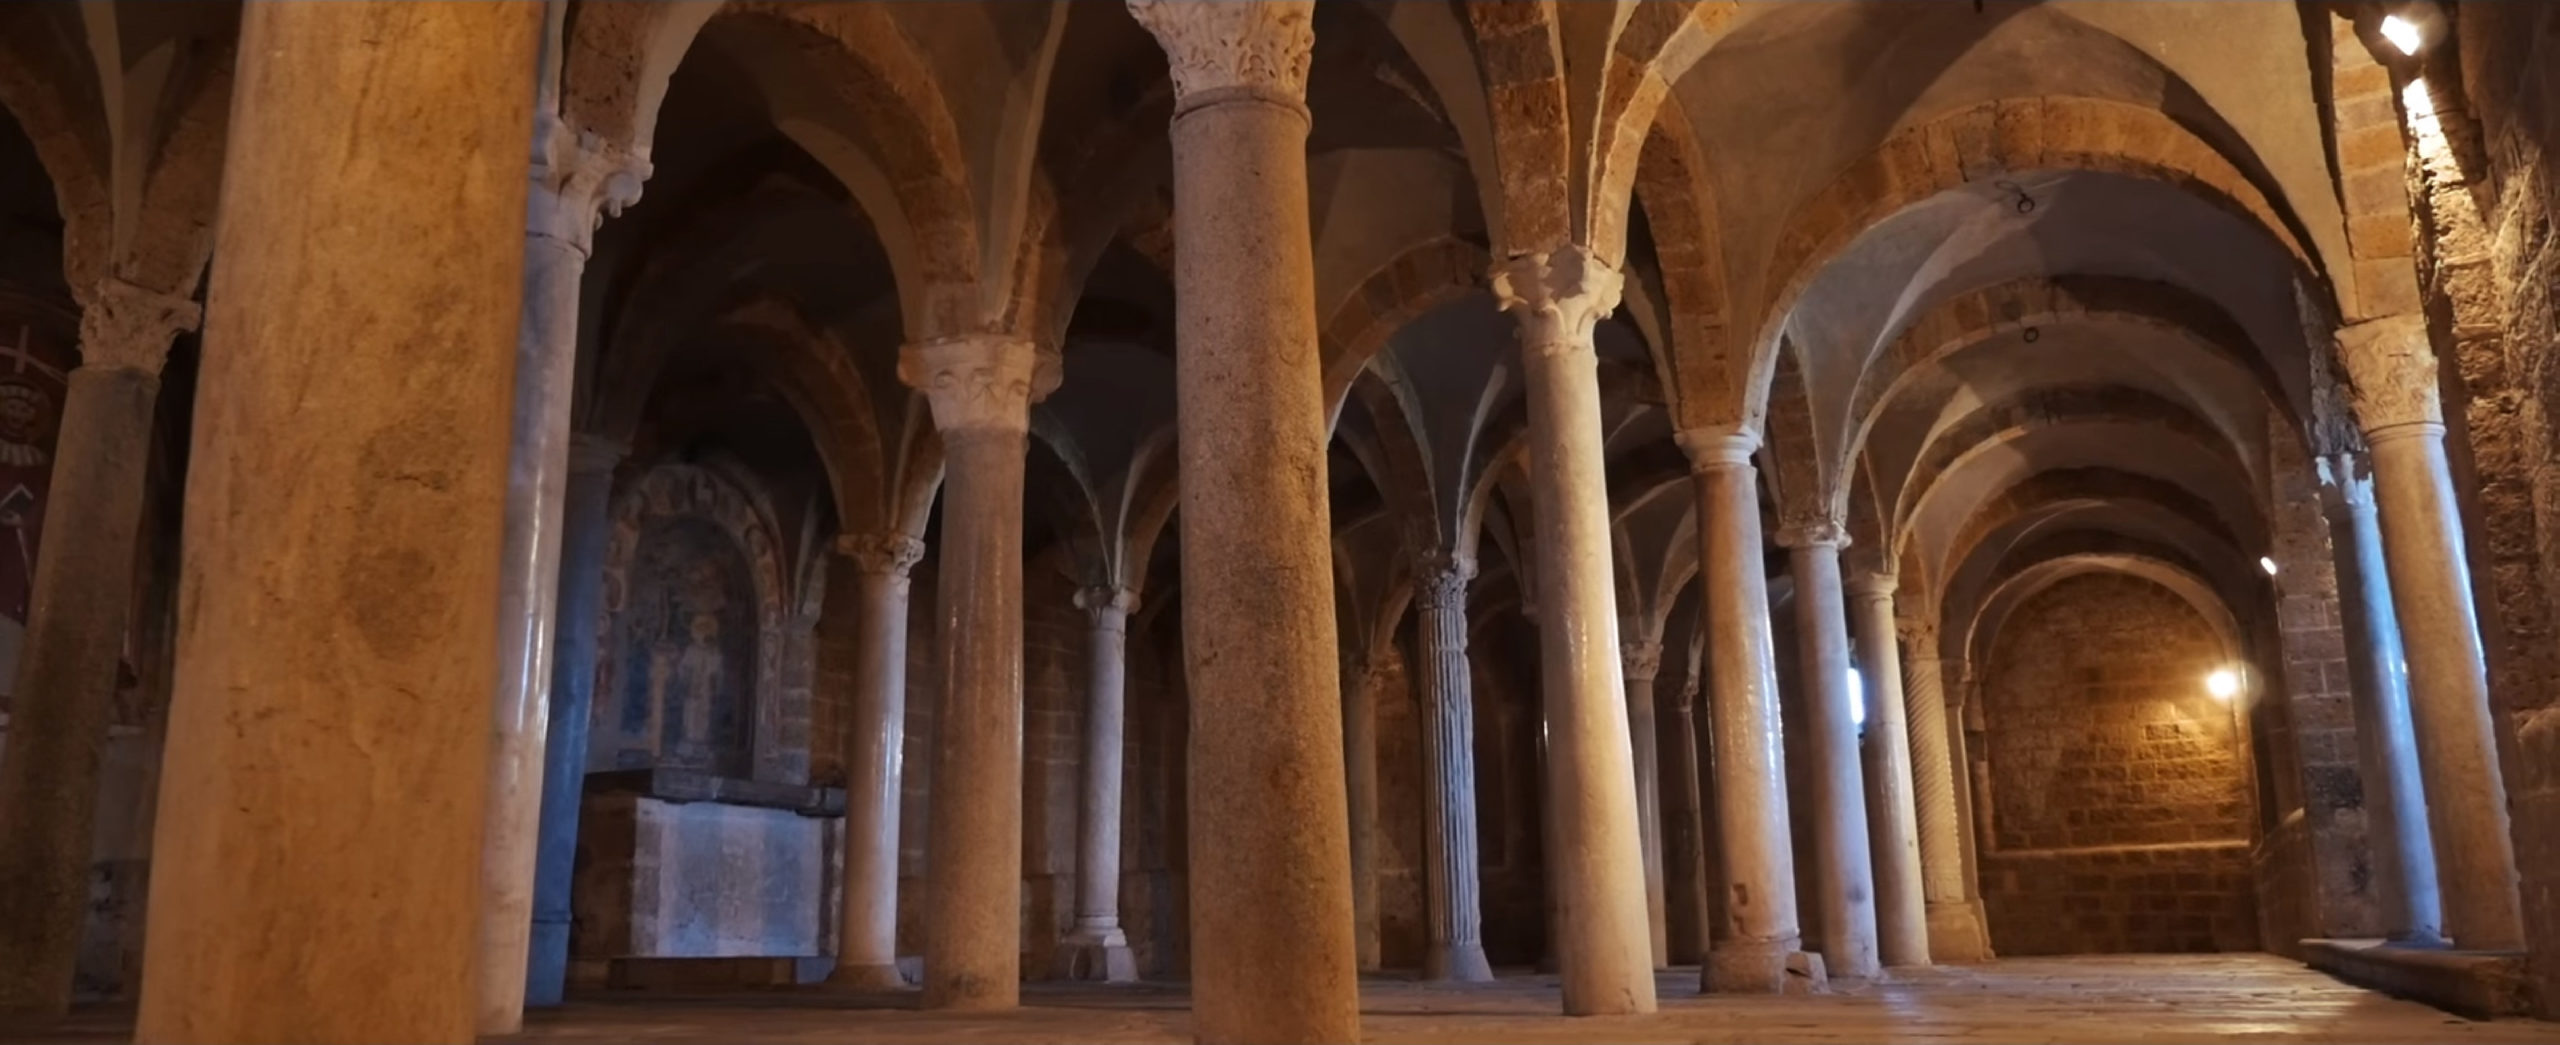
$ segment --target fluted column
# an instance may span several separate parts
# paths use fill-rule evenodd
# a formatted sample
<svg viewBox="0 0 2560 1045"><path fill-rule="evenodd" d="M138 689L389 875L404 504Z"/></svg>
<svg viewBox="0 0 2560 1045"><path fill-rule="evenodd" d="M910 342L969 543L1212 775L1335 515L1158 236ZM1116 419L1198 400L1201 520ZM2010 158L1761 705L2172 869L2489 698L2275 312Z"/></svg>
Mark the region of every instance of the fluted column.
<svg viewBox="0 0 2560 1045"><path fill-rule="evenodd" d="M475 1036L482 867L511 402L523 285L526 160L543 5L351 2L243 6L190 459L180 587L185 592L158 814L137 1041L473 1041Z"/></svg>
<svg viewBox="0 0 2560 1045"><path fill-rule="evenodd" d="M581 281L596 225L605 209L617 213L637 197L650 166L622 151L576 140L557 119L545 113L538 123L528 196L523 301L519 322L498 610L499 672L494 700L482 880L479 1028L483 1034L510 1034L522 1028L543 789L555 614L565 490L569 472L571 397L576 378L578 310Z"/></svg>
<svg viewBox="0 0 2560 1045"><path fill-rule="evenodd" d="M13 687L14 707L0 764L0 1011L55 1016L68 1011L88 903L98 780L130 611L136 537L140 526L159 377L172 337L195 326L200 315L194 302L108 277L82 295L81 363L67 378L24 633Z"/></svg>
<svg viewBox="0 0 2560 1045"><path fill-rule="evenodd" d="M2370 449L2386 571L2406 657L2410 704L2424 793L2437 799L2427 804L2443 902L2443 928L2455 946L2467 949L2519 949L2525 945L2506 797L2495 748L2486 672L2462 528L2445 450L2437 366L2422 316L2410 315L2366 322L2339 331L2339 353L2352 383L2352 402Z"/></svg>
<svg viewBox="0 0 2560 1045"><path fill-rule="evenodd" d="M1655 684L1660 668L1662 643L1647 641L1627 641L1621 643L1627 717L1636 787L1639 831L1647 905L1649 933L1653 967L1668 968L1668 930L1661 828L1659 738L1655 708Z"/></svg>
<svg viewBox="0 0 2560 1045"><path fill-rule="evenodd" d="M1894 594L1899 579L1893 574L1861 573L1848 584L1866 709L1864 775L1876 890L1876 914L1879 955L1884 966L1928 965L1930 954L1914 800L1910 743L1906 725L1903 673L1896 645Z"/></svg>
<svg viewBox="0 0 2560 1045"><path fill-rule="evenodd" d="M1134 959L1119 921L1121 833L1121 796L1124 755L1127 619L1138 603L1135 591L1108 585L1080 590L1075 602L1089 614L1089 677L1079 800L1076 923L1063 942L1068 978L1124 983L1137 979Z"/></svg>
<svg viewBox="0 0 2560 1045"><path fill-rule="evenodd" d="M910 345L901 353L900 378L926 395L946 452L936 619L944 680L934 715L923 935L923 1005L930 1009L1003 1010L1018 1004L1020 975L1023 577L1022 564L1023 489L1029 404L1054 385L1054 364L1045 365L1029 340L980 334Z"/></svg>
<svg viewBox="0 0 2560 1045"><path fill-rule="evenodd" d="M569 956L576 849L592 723L605 553L610 534L610 503L614 474L626 451L620 444L591 435L572 436L563 501L549 693L529 950L524 993L529 1006L553 1006L563 1002Z"/></svg>
<svg viewBox="0 0 2560 1045"><path fill-rule="evenodd" d="M2337 561L2337 585L2347 649L2368 839L2382 924L2388 939L2422 944L2441 942L2443 920L2432 842L2426 819L2427 803L2412 726L2400 630L2392 604L2370 470L2354 455L2338 454L2318 461Z"/></svg>
<svg viewBox="0 0 2560 1045"><path fill-rule="evenodd" d="M1379 806L1376 716L1378 694L1386 683L1386 666L1364 662L1356 666L1345 685L1344 724L1349 838L1357 960L1360 971L1372 971L1381 968L1381 944L1376 906L1378 878L1377 847Z"/></svg>
<svg viewBox="0 0 2560 1045"><path fill-rule="evenodd" d="M1430 944L1425 956L1424 975L1429 979L1482 982L1494 979L1482 946L1471 683L1467 646L1466 592L1476 567L1471 557L1430 555L1417 564L1415 585L1424 725L1422 739L1427 777L1423 795L1425 878Z"/></svg>
<svg viewBox="0 0 2560 1045"><path fill-rule="evenodd" d="M1876 935L1875 889L1856 724L1852 716L1847 685L1848 650L1838 552L1848 541L1838 524L1825 522L1789 528L1778 540L1789 549L1794 582L1797 628L1813 763L1811 770L1817 886L1815 894L1821 906L1821 949L1828 973L1834 977L1872 977L1880 971Z"/></svg>
<svg viewBox="0 0 2560 1045"><path fill-rule="evenodd" d="M1325 464L1328 440L1317 341L1306 160L1309 117L1304 94L1313 40L1312 2L1221 3L1129 0L1130 11L1166 51L1176 98L1171 130L1176 211L1177 385L1185 644L1193 693L1189 803L1195 1033L1202 1042L1348 1042L1358 1037L1358 995Z"/></svg>
<svg viewBox="0 0 2560 1045"><path fill-rule="evenodd" d="M1651 1013L1656 1001L1632 755L1620 662L1594 333L1597 322L1617 306L1623 281L1616 269L1577 245L1505 261L1492 273L1495 296L1518 320L1528 415L1529 473L1537 510L1536 572L1541 584L1539 617L1549 738L1549 786L1557 801L1558 846L1549 860L1566 916L1559 919L1564 1009L1569 1015Z"/></svg>
<svg viewBox="0 0 2560 1045"><path fill-rule="evenodd" d="M1695 705L1700 681L1692 674L1664 700L1669 722L1656 732L1661 771L1662 841L1667 960L1674 965L1701 962L1709 945L1707 888L1710 876L1705 849L1705 825L1702 813Z"/></svg>
<svg viewBox="0 0 2560 1045"><path fill-rule="evenodd" d="M1915 621L1904 630L1905 664L1903 706L1908 717L1906 728L1911 759L1915 819L1929 952L1935 961L1978 962L1990 957L1985 929L1967 895L1965 868L1967 839L1958 810L1958 789L1968 785L1969 771L1957 754L1949 717L1950 703L1934 630Z"/></svg>
<svg viewBox="0 0 2560 1045"><path fill-rule="evenodd" d="M854 630L849 644L830 634L820 646L822 657L847 657L844 665L822 664L821 679L850 685L843 738L846 804L837 961L826 982L832 989L860 991L899 989L907 985L896 964L896 932L907 693L908 627L912 569L925 555L924 543L902 532L840 534L833 547L851 576L830 583L822 628Z"/></svg>
<svg viewBox="0 0 2560 1045"><path fill-rule="evenodd" d="M1692 463L1700 504L1702 620L1706 631L1715 804L1724 926L1702 970L1702 989L1718 993L1774 993L1817 986L1825 982L1820 958L1802 952L1772 638L1770 630L1756 474L1750 460L1759 438L1744 428L1682 430L1675 438Z"/></svg>

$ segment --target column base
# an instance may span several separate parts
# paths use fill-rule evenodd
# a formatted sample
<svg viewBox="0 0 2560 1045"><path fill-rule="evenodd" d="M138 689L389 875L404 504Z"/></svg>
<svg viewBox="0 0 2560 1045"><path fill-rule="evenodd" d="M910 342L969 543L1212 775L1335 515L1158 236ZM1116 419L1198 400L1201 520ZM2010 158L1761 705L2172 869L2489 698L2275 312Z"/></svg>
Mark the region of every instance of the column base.
<svg viewBox="0 0 2560 1045"><path fill-rule="evenodd" d="M1138 979L1134 958L1122 930L1118 927L1090 928L1079 926L1062 939L1055 953L1055 976L1060 979L1113 983L1132 983Z"/></svg>
<svg viewBox="0 0 2560 1045"><path fill-rule="evenodd" d="M536 918L531 925L525 1000L528 1007L556 1007L564 1004L568 973L568 959L570 924L566 921L547 921Z"/></svg>
<svg viewBox="0 0 2560 1045"><path fill-rule="evenodd" d="M1424 980L1443 982L1474 983L1492 982L1495 978L1480 943L1459 945L1435 945L1426 953L1424 965Z"/></svg>
<svg viewBox="0 0 2560 1045"><path fill-rule="evenodd" d="M1779 943L1721 943L1708 954L1702 973L1702 990L1709 994L1806 994L1827 992L1828 979L1821 955L1803 951L1794 940Z"/></svg>
<svg viewBox="0 0 2560 1045"><path fill-rule="evenodd" d="M1930 955L1933 962L1948 963L1968 963L1989 961L1994 958L1980 901L1930 903L1925 908Z"/></svg>
<svg viewBox="0 0 2560 1045"><path fill-rule="evenodd" d="M849 964L840 961L821 985L825 990L847 992L877 992L910 990L914 985L896 964Z"/></svg>

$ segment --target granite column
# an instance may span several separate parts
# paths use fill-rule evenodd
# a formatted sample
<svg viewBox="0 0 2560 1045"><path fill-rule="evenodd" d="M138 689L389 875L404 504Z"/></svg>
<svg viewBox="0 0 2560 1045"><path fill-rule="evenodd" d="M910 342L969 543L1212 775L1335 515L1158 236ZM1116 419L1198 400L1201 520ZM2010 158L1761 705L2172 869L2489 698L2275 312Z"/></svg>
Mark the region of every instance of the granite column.
<svg viewBox="0 0 2560 1045"><path fill-rule="evenodd" d="M822 644L822 679L849 686L843 754L846 778L846 815L837 960L826 984L840 990L874 991L908 986L896 963L896 932L907 693L908 626L912 568L925 556L924 543L902 532L839 535L834 551L850 569L850 584L830 584L829 602L850 596L852 607L829 607L821 625L829 630L852 628L850 643L831 633Z"/></svg>
<svg viewBox="0 0 2560 1045"><path fill-rule="evenodd" d="M1857 733L1848 689L1849 653L1838 552L1848 542L1837 523L1822 522L1792 527L1780 535L1779 543L1790 549L1796 617L1813 765L1811 769L1817 885L1815 894L1821 906L1821 949L1827 972L1832 977L1869 978L1879 973L1874 886Z"/></svg>
<svg viewBox="0 0 2560 1045"><path fill-rule="evenodd" d="M1864 727L1864 777L1876 890L1876 915L1879 956L1885 966L1917 966L1931 963L1913 787L1910 738L1907 730L1903 673L1896 641L1894 594L1899 579L1893 574L1861 573L1849 583L1858 664L1867 714Z"/></svg>
<svg viewBox="0 0 2560 1045"><path fill-rule="evenodd" d="M1121 797L1125 743L1125 700L1127 621L1137 602L1136 593L1126 588L1107 586L1082 589L1075 600L1090 616L1088 685L1079 803L1076 923L1063 942L1067 977L1120 983L1136 981L1136 966L1119 919L1121 835Z"/></svg>
<svg viewBox="0 0 2560 1045"><path fill-rule="evenodd" d="M539 835L532 896L531 933L524 992L528 1006L556 1006L564 1000L569 954L576 850L587 763L599 645L604 562L610 531L610 503L615 471L626 452L618 443L582 433L571 438L561 521L558 579L544 749Z"/></svg>
<svg viewBox="0 0 2560 1045"><path fill-rule="evenodd" d="M1636 789L1639 833L1647 904L1649 939L1654 969L1668 968L1668 926L1661 824L1660 738L1656 713L1656 685L1662 654L1661 642L1636 640L1622 642L1620 648L1625 687L1626 710Z"/></svg>

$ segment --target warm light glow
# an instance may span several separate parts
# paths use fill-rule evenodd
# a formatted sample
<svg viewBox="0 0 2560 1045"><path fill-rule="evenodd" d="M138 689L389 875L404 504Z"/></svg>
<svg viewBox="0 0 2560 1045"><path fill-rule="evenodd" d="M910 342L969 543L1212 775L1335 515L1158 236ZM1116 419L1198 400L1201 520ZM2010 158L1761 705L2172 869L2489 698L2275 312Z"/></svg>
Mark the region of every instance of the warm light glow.
<svg viewBox="0 0 2560 1045"><path fill-rule="evenodd" d="M2207 676L2205 682L2209 694L2219 700L2228 700L2237 694L2240 685L2238 675L2229 669L2217 669Z"/></svg>
<svg viewBox="0 0 2560 1045"><path fill-rule="evenodd" d="M2404 55L2414 56L2423 43L2423 34L2417 25L2395 13L2385 17L2380 26L2381 34Z"/></svg>
<svg viewBox="0 0 2560 1045"><path fill-rule="evenodd" d="M2271 557L2263 556L2259 560L2259 564L2265 573L2271 577L2278 574L2278 565Z"/></svg>
<svg viewBox="0 0 2560 1045"><path fill-rule="evenodd" d="M1850 668L1847 673L1847 691L1850 707L1850 713L1853 724L1862 727L1866 718L1862 673L1857 668Z"/></svg>

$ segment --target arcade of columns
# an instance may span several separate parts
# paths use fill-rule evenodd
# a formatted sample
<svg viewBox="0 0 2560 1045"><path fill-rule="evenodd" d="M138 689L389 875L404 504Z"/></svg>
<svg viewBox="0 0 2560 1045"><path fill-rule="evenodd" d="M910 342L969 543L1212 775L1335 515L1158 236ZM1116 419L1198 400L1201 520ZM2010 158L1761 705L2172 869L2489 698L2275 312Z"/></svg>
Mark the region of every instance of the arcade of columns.
<svg viewBox="0 0 2560 1045"><path fill-rule="evenodd" d="M456 1040L520 1027L523 1005L557 1002L566 970L570 866L591 703L606 495L623 448L571 430L579 285L597 223L637 198L650 164L615 145L574 139L538 103L539 5L252 4L244 15L186 509L179 664L157 837L154 876L138 1036L146 1040ZM1618 262L1596 244L1568 241L1495 259L1486 279L1517 327L1525 383L1556 960L1568 1015L1652 1012L1669 911L1715 912L1699 982L1707 993L1791 992L1898 967L1990 957L1959 807L1970 669L1898 609L1895 573L1844 564L1847 520L1818 512L1763 535L1757 423L1679 429L1695 492L1708 751L1686 722L1656 721L1664 644L1619 630L1594 330L1625 293ZM1183 646L1195 702L1189 716L1192 996L1202 1041L1358 1039L1360 811L1379 786L1343 704L1324 480L1329 426L1318 357L1306 155L1312 4L1128 1L1172 64ZM2362 318L2336 335L2361 448L2323 457L2355 669L2357 740L2388 933L2485 951L2527 944L2462 520L2426 321L2415 312ZM1031 409L1061 378L1036 334L990 325L931 332L901 350L899 376L926 398L945 453L935 612L941 667L932 753L930 797L921 986L926 1008L1005 1009L1019 1002L1025 468ZM0 769L0 1004L60 1010L80 922L92 789L105 696L129 610L118 587L138 523L142 456L162 353L199 318L184 294L111 280L86 297L18 692L76 695L20 702ZM909 574L927 549L902 531L841 535L833 599L856 605L837 986L893 987ZM1429 977L1485 981L1467 618L1472 558L1435 548L1415 562ZM1128 633L1141 593L1113 583L1079 593L1090 645L1069 976L1134 979L1118 898ZM1764 545L1788 550L1811 805L1791 810ZM1865 691L1867 744L1850 715L1852 664ZM1808 940L1796 906L1801 876L1819 908ZM1810 824L1811 865L1797 865L1791 822ZM415 46L380 46L390 22Z"/></svg>

